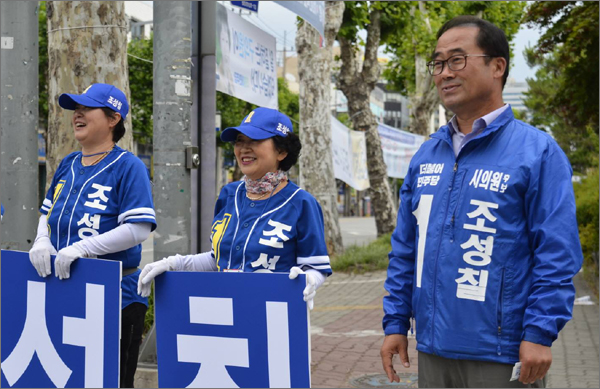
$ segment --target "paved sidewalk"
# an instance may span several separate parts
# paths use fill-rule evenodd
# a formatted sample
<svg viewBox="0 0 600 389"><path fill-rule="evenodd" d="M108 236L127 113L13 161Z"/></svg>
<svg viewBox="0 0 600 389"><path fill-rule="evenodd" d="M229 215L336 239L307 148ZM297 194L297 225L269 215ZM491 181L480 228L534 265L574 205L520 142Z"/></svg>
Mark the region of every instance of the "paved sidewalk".
<svg viewBox="0 0 600 389"><path fill-rule="evenodd" d="M383 370L379 354L384 335L381 327L382 311L382 298L386 293L382 286L386 276L385 271L354 275L338 273L328 279L318 292L315 301L315 309L311 312L312 386L318 388L365 387L369 384L380 387L405 387L415 384L418 363L415 338L409 338L409 355L412 367L406 369L396 363L397 373L406 373L405 382L393 385L382 379ZM553 363L548 376L548 388L599 388L599 346L599 316L598 303L593 298L593 305L575 305L572 319L561 333L552 348L553 356ZM592 295L580 276L576 276L575 281L577 289L577 297Z"/></svg>
<svg viewBox="0 0 600 389"><path fill-rule="evenodd" d="M383 316L382 297L386 294L383 285L386 275L385 270L361 275L353 275L337 273L326 281L319 290L315 299L315 309L311 312L312 386L318 388L332 388L351 387L351 381L365 375L383 374L379 351L384 337L381 322ZM398 368L399 372L417 373L417 362L414 337L409 341L411 364L410 369Z"/></svg>
<svg viewBox="0 0 600 389"><path fill-rule="evenodd" d="M317 388L366 387L370 386L389 387L409 387L416 384L418 363L415 337L409 337L409 353L411 367L406 369L396 363L398 373L407 373L403 376L404 382L391 385L384 376L379 353L384 336L381 325L383 315L381 298L388 293L382 288L387 272L381 271L358 275L335 273L319 290L315 299L315 309L311 312L312 386ZM574 307L573 319L566 326L552 346L553 360L547 383L549 388L599 388L599 315L598 302L593 298L593 305L578 305ZM363 245L375 239L374 218L340 218L345 248L352 244ZM136 377L136 387L155 387L156 371L144 375L139 368ZM153 238L143 244L143 263L152 262ZM593 295L578 275L575 280L578 297ZM149 376L151 380L144 381Z"/></svg>

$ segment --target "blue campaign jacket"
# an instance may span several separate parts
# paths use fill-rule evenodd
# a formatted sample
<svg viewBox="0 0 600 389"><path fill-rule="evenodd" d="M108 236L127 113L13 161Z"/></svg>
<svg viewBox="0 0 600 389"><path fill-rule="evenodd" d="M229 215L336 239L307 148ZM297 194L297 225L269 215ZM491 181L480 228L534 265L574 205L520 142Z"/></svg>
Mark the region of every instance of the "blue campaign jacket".
<svg viewBox="0 0 600 389"><path fill-rule="evenodd" d="M514 118L511 109L507 109L454 157L450 127L444 126L423 144L412 160L401 191L397 226L392 236L392 248L385 287L390 295L385 297L383 326L386 334L408 334L411 316L416 319L417 350L448 358L490 361L511 364L519 360L519 347L522 340L550 346L571 316L575 293L572 278L581 268L582 254L579 240L570 163L556 142L547 134Z"/></svg>

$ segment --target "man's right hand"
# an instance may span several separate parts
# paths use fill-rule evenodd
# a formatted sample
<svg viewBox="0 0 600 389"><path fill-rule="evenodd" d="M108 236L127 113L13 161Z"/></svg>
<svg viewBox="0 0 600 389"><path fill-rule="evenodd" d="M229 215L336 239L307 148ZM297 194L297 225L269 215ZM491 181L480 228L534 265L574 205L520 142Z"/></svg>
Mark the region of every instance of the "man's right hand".
<svg viewBox="0 0 600 389"><path fill-rule="evenodd" d="M400 379L393 367L393 358L394 354L399 354L401 362L405 368L411 367L408 356L408 340L406 335L392 334L385 337L380 353L382 360L383 367L387 375L390 382L400 382Z"/></svg>
<svg viewBox="0 0 600 389"><path fill-rule="evenodd" d="M36 240L31 249L29 253L30 260L37 272L40 277L45 277L51 274L51 265L50 256L58 254L56 250L48 237L41 237Z"/></svg>

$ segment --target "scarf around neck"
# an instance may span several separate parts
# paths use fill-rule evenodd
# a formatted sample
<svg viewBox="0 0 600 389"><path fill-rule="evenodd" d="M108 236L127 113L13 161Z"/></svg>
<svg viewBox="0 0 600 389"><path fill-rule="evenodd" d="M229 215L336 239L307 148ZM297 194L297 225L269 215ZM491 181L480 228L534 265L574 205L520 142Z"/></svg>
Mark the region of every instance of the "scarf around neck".
<svg viewBox="0 0 600 389"><path fill-rule="evenodd" d="M279 183L287 178L286 173L280 170L274 172L270 172L266 173L263 177L256 180L251 179L245 175L242 180L246 183L245 184L247 192L252 194L259 195L271 192L276 188Z"/></svg>

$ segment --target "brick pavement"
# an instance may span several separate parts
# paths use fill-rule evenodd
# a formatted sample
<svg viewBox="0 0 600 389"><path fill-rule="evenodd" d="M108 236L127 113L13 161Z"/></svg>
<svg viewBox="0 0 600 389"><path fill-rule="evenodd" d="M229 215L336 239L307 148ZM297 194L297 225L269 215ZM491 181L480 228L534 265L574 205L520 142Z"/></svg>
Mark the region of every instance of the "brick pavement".
<svg viewBox="0 0 600 389"><path fill-rule="evenodd" d="M599 388L599 313L598 302L579 274L574 280L578 297L590 295L595 305L574 305L573 318L560 333L552 348L553 362L549 372L547 386L551 388Z"/></svg>
<svg viewBox="0 0 600 389"><path fill-rule="evenodd" d="M383 374L379 351L384 335L380 324L383 316L382 305L382 298L386 293L382 286L387 272L381 271L358 275L337 273L320 288L315 299L315 308L311 313L311 347L312 353L311 370L312 386L320 388L332 388L349 387L352 379L368 374ZM408 369L399 368L398 371L417 373L415 341L411 338L409 354L412 366Z"/></svg>
<svg viewBox="0 0 600 389"><path fill-rule="evenodd" d="M330 388L351 387L351 380L367 374L383 374L379 353L384 335L381 327L382 311L382 298L386 293L382 286L386 276L385 270L359 275L337 273L320 288L315 299L315 308L311 314L311 339L312 359L311 364L312 386L319 388ZM553 346L553 363L548 376L548 388L599 388L599 356L598 352L599 320L598 302L594 300L594 305L575 305L573 320L568 323ZM397 372L416 373L418 364L415 341L413 337L409 342L409 355L411 362L411 367L407 369L395 364ZM578 296L592 295L578 275L575 280Z"/></svg>

